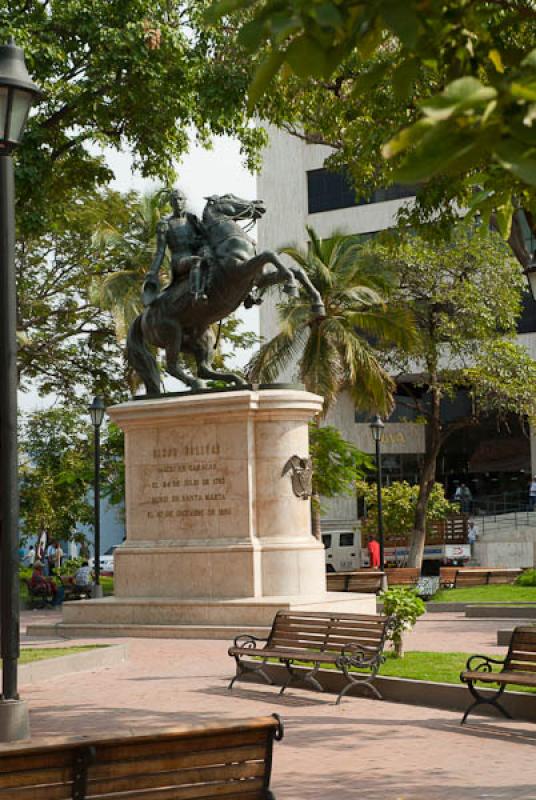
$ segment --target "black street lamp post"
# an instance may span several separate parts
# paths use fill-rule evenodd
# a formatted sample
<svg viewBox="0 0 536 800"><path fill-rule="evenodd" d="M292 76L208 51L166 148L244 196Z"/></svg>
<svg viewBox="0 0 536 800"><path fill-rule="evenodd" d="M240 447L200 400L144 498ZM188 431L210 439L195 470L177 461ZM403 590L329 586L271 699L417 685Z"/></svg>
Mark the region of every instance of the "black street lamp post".
<svg viewBox="0 0 536 800"><path fill-rule="evenodd" d="M533 299L536 301L536 250L532 256L529 262L525 268L525 273Z"/></svg>
<svg viewBox="0 0 536 800"><path fill-rule="evenodd" d="M382 496L382 474L381 451L381 442L383 435L385 426L378 414L370 426L375 445L376 457L377 481L377 495L378 517L378 531L380 550L380 570L384 572L384 536L383 519Z"/></svg>
<svg viewBox="0 0 536 800"><path fill-rule="evenodd" d="M95 396L92 402L88 409L94 430L94 556L95 588L93 596L97 598L102 596L102 588L100 584L100 427L104 418L105 408L102 398Z"/></svg>
<svg viewBox="0 0 536 800"><path fill-rule="evenodd" d="M0 701L0 741L11 741L29 736L28 712L25 704L19 699L17 682L19 651L18 540L19 504L17 446L17 376L15 248L15 197L12 153L20 143L29 111L33 103L42 94L27 73L23 51L11 42L0 47L0 381L2 388L0 395L0 471L1 481L0 504L1 534L0 569L0 599L2 682L2 695Z"/></svg>

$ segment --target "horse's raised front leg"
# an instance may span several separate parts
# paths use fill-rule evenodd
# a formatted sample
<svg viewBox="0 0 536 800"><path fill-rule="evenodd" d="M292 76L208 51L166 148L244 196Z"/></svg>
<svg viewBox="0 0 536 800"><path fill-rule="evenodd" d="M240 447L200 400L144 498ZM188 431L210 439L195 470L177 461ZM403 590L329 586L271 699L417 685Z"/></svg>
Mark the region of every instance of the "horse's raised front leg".
<svg viewBox="0 0 536 800"><path fill-rule="evenodd" d="M181 351L182 339L182 328L177 322L174 326L170 325L166 331L165 341L166 365L168 373L181 381L191 388L196 389L205 388L205 382L188 374L186 371L179 366L179 356Z"/></svg>
<svg viewBox="0 0 536 800"><path fill-rule="evenodd" d="M253 269L260 268L267 264L272 264L276 269L281 279L277 282L284 282L283 291L291 297L297 297L299 294L293 270L285 265L273 251L266 250L253 256L247 263L248 269L252 267Z"/></svg>
<svg viewBox="0 0 536 800"><path fill-rule="evenodd" d="M312 283L305 272L302 268L292 266L290 270L305 289L311 300L313 313L320 317L325 316L325 309L321 295ZM281 283L281 275L277 272L269 272L256 279L255 286L259 289L264 289Z"/></svg>

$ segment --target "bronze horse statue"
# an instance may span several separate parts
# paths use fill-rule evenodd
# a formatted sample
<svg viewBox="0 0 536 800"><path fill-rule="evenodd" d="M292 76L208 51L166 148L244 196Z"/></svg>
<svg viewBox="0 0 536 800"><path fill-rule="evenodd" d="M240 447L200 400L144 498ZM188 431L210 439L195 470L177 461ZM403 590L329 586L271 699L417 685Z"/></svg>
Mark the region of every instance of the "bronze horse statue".
<svg viewBox="0 0 536 800"><path fill-rule="evenodd" d="M218 380L239 387L246 383L236 374L215 371L212 367L215 342L215 335L212 326L232 313L245 301L251 303L252 293L277 284L284 284L284 291L291 296L298 296L297 281L303 286L311 299L312 311L315 316L323 316L325 312L321 297L300 265L286 266L273 251L267 250L257 254L254 242L237 222L249 220L252 225L265 211L262 202L243 200L231 194L208 197L202 218L203 235L211 253L206 290L206 301L198 302L192 293L188 276L173 282L135 319L129 330L127 340L128 362L144 382L147 394L160 395L161 379L156 360L147 345L165 349L167 372L193 389L205 388L207 379ZM179 363L180 352L193 355L197 366L197 377L190 375ZM271 265L275 268L264 271L265 265Z"/></svg>

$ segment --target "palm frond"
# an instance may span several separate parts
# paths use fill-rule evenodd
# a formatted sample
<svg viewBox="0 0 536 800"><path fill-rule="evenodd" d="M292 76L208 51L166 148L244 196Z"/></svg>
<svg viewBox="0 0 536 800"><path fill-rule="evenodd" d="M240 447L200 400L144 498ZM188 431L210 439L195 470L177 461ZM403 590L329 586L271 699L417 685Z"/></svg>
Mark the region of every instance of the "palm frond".
<svg viewBox="0 0 536 800"><path fill-rule="evenodd" d="M289 335L289 330L284 330L262 346L246 366L245 373L250 381L271 383L276 381L283 370L297 358L303 345L303 331L296 331Z"/></svg>

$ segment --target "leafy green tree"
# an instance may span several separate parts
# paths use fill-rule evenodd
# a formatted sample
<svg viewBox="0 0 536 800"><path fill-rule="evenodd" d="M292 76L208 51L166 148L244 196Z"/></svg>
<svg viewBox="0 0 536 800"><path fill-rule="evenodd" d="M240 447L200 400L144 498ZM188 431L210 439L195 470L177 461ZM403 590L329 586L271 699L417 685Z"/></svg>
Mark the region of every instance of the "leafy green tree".
<svg viewBox="0 0 536 800"><path fill-rule="evenodd" d="M22 390L36 389L43 395L54 393L71 404L82 402L81 398L92 392L104 394L111 400L124 398L127 387L125 362L122 350L116 340L112 319L91 296L91 288L96 276L105 275L110 265L98 261L92 246L93 232L105 219L129 218L131 201L125 202L118 193L79 192L75 202L63 209L63 216L46 232L37 234L21 230L16 247L16 264L18 297L17 316L19 384Z"/></svg>
<svg viewBox="0 0 536 800"><path fill-rule="evenodd" d="M384 613L393 618L388 637L393 644L395 658L401 658L404 654L404 643L403 638L404 632L413 628L419 616L425 613L426 608L424 603L414 590L398 587L394 587L382 593L381 598Z"/></svg>
<svg viewBox="0 0 536 800"><path fill-rule="evenodd" d="M312 228L307 228L310 244L306 251L291 247L281 250L302 267L320 294L326 309L324 318L311 318L310 300L303 294L296 300L280 305L280 332L271 340L263 344L250 363L248 372L251 380L273 382L286 366L297 362L300 378L306 389L324 396L324 415L328 411L339 393L348 388L357 408L385 412L391 409L394 382L380 362L375 344L386 344L409 348L413 340L413 327L410 313L395 305L387 305L382 294L389 284L388 269L381 270L360 258L360 245L356 238L336 233L328 240L319 239Z"/></svg>
<svg viewBox="0 0 536 800"><path fill-rule="evenodd" d="M312 530L317 539L321 539L321 499L353 494L357 483L373 466L371 458L343 438L338 430L331 426L324 426L320 427L313 422L309 425L310 445L310 452L313 468L312 493Z"/></svg>
<svg viewBox="0 0 536 800"><path fill-rule="evenodd" d="M173 163L187 151L193 130L199 141L207 143L213 135L234 134L240 138L245 158L253 165L256 147L265 135L248 124L243 101L251 69L246 54L235 52L231 59L226 49L232 33L221 25L208 26L203 19L207 0L183 0L179 3L155 0L0 0L0 41L7 41L11 35L24 50L30 72L46 94L29 120L24 140L17 154L18 217L21 231L47 231L77 194L107 184L113 176L101 153L103 147L132 152L135 165L143 174L168 180L173 173Z"/></svg>
<svg viewBox="0 0 536 800"><path fill-rule="evenodd" d="M382 517L385 537L410 535L414 529L415 515L419 493L419 486L402 481L382 487ZM445 496L444 487L438 483L433 484L428 499L425 522L427 530L431 522L446 519L450 514L458 513L458 504L449 502ZM357 484L357 493L366 500L366 517L363 521L362 528L364 532L371 535L377 533L378 527L377 487L375 483L362 481Z"/></svg>
<svg viewBox="0 0 536 800"><path fill-rule="evenodd" d="M368 257L382 269L389 264L399 277L398 287L393 293L394 301L404 305L416 321L418 340L411 360L399 350L390 352L391 369L396 373L416 374L410 394L402 401L417 419L426 424L427 433L408 564L417 568L422 562L428 504L436 476L437 459L443 445L453 432L476 424L488 414L515 413L521 417L534 417L536 410L536 364L525 349L515 343L516 323L521 307L523 276L519 264L509 256L508 248L498 235L462 225L455 230L450 242L433 244L416 236L399 236L389 243L374 242L368 248ZM449 422L442 419L441 404L444 399L451 399L464 387L473 401L467 414Z"/></svg>
<svg viewBox="0 0 536 800"><path fill-rule="evenodd" d="M20 435L20 489L22 533L27 540L37 536L45 529L50 540L85 542L86 538L81 530L83 526L93 526L94 512L92 496L94 476L93 445L93 430L86 411L60 406L25 415L22 421ZM101 429L101 493L120 518L124 518L124 497L125 475L123 453L124 439L122 431L110 422Z"/></svg>
<svg viewBox="0 0 536 800"><path fill-rule="evenodd" d="M141 286L153 259L155 251L157 226L162 214L162 206L165 202L165 193L161 190L139 196L133 193L124 198L125 206L129 208L129 215L121 214L118 218L102 220L94 235L93 241L97 257L101 264L100 277L96 277L94 284L94 295L101 306L112 314L118 339L124 343L130 325L142 310L141 295ZM168 267L168 259L166 254L163 266Z"/></svg>
<svg viewBox="0 0 536 800"><path fill-rule="evenodd" d="M55 408L29 414L22 425L20 444L21 457L20 472L20 503L23 534L27 538L39 536L42 531L47 531L50 540L83 540L83 535L76 531L78 526L92 524L93 510L90 500L91 474L91 452L88 440L89 422L84 425L76 412L65 408Z"/></svg>
<svg viewBox="0 0 536 800"><path fill-rule="evenodd" d="M437 220L439 208L449 218L455 211L452 206L477 208L510 239L516 255L526 266L529 256L523 242L523 226L527 224L536 234L536 124L536 7L533 0L425 0L372 0L366 3L349 0L215 0L211 17L241 21L238 42L257 58L256 74L249 90L249 107L276 124L295 125L296 134L332 145L349 157L345 162L370 179L355 181L359 192L368 193L369 182L382 187L393 181L425 181L419 209L426 218ZM283 102L274 89L266 96L267 87L279 72L287 86ZM394 161L394 165L382 163L382 157Z"/></svg>

